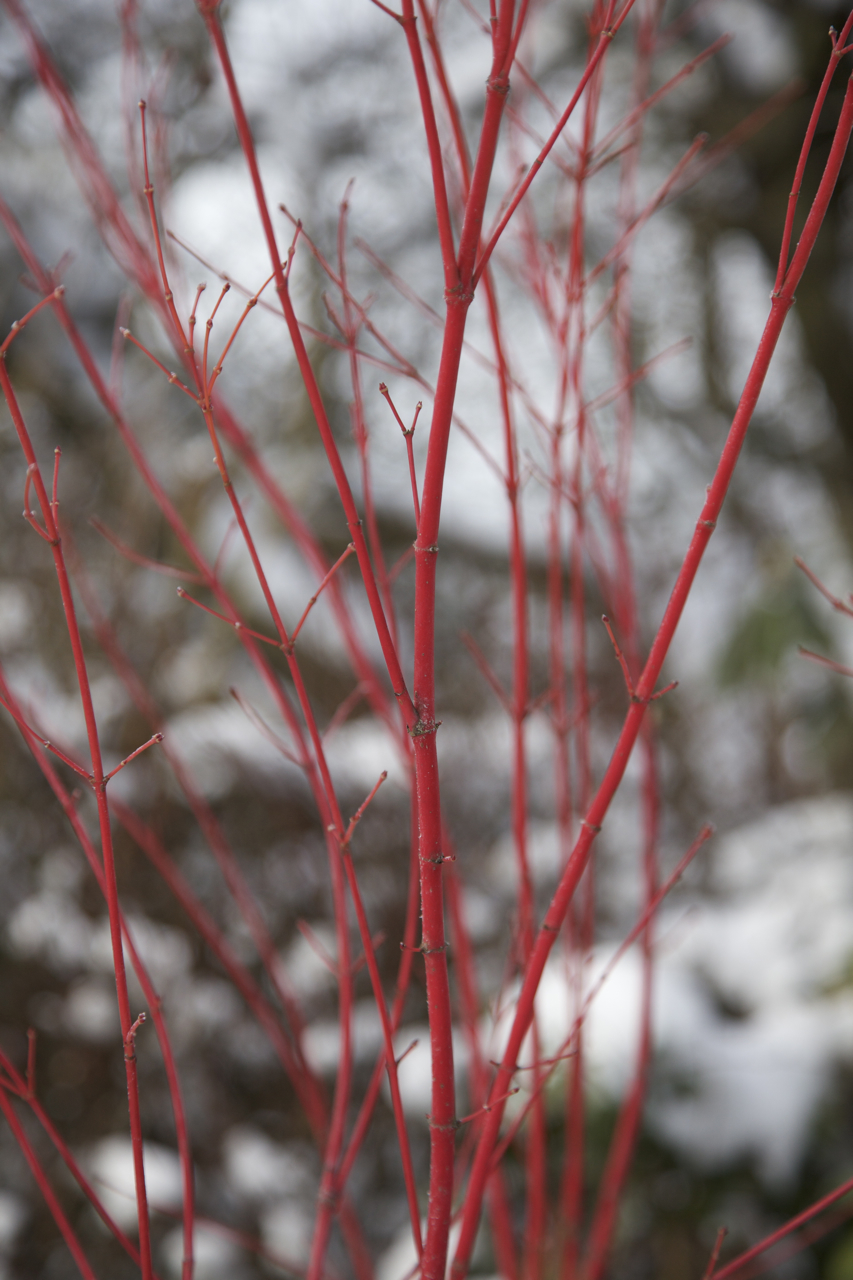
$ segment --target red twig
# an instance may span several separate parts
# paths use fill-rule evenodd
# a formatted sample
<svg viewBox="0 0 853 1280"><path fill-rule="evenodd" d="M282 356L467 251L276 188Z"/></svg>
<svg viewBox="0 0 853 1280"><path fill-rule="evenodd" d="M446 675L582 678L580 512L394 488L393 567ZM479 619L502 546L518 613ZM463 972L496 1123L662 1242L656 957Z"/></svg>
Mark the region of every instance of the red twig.
<svg viewBox="0 0 853 1280"><path fill-rule="evenodd" d="M149 1006L163 1057L175 1122L183 1184L184 1262L181 1280L191 1280L194 1207L193 1167L182 1095L169 1034L161 1008L161 1001L152 984L122 917L120 921L123 937L131 962ZM0 689L3 695L3 703L14 717L28 745L75 833L91 870L105 899L108 891L104 869L75 806L74 799L63 786L53 767L41 751L38 736L29 728L0 671ZM140 1264L140 1253L113 1221L35 1096L35 1035L30 1033L26 1090L21 1092L72 1174L104 1223L135 1261ZM0 1056L7 1070L16 1079L13 1066ZM127 1059L128 1040L125 1038L125 1061L135 1066L135 1058ZM138 1018L128 1034L140 1023Z"/></svg>
<svg viewBox="0 0 853 1280"><path fill-rule="evenodd" d="M191 582L198 585L205 585L206 581L202 576L190 570L186 570L153 560L135 551L124 543L97 518L91 517L90 524L125 558L141 567L149 568L158 573Z"/></svg>
<svg viewBox="0 0 853 1280"><path fill-rule="evenodd" d="M71 1225L68 1220L54 1191L42 1168L37 1156L15 1113L13 1105L8 1097L4 1088L0 1087L0 1108L37 1183L53 1218L57 1225L65 1241L84 1280L96 1280L95 1274Z"/></svg>
<svg viewBox="0 0 853 1280"><path fill-rule="evenodd" d="M338 559L332 566L327 573L314 594L309 601L290 638L291 651L295 643L299 633L315 603L338 569L355 550L355 543L350 543Z"/></svg>
<svg viewBox="0 0 853 1280"><path fill-rule="evenodd" d="M832 53L813 107L801 149L788 202L774 293L780 293L788 266L795 214L807 161L811 151L816 130L827 94L841 57L848 51L845 46L853 25L853 12L844 24L840 37L831 28Z"/></svg>
<svg viewBox="0 0 853 1280"><path fill-rule="evenodd" d="M702 1280L711 1280L717 1264L722 1246L727 1232L726 1227L719 1227L706 1270L703 1274Z"/></svg>
<svg viewBox="0 0 853 1280"><path fill-rule="evenodd" d="M55 506L48 497L25 423L7 372L5 360L0 359L0 383L36 490L42 517L50 542L74 664L84 717L91 760L91 776L97 800L116 988L123 1036L129 1031L131 1024L121 931L120 913L99 735L86 662L58 527L55 518ZM137 1079L135 1062L125 1059L139 1225L142 1280L152 1280L150 1235L142 1151L142 1138Z"/></svg>
<svg viewBox="0 0 853 1280"><path fill-rule="evenodd" d="M290 298L259 170L253 140L217 12L211 7L200 5L202 13L225 79L243 152L248 165L264 233L275 275L276 288L313 413L334 475L358 558L378 635L395 694L409 725L418 717L409 695L381 602L375 576L356 507L331 428L320 391Z"/></svg>
<svg viewBox="0 0 853 1280"><path fill-rule="evenodd" d="M845 1195L853 1190L853 1177L791 1219L777 1230L719 1270L710 1272L707 1280L725 1280L734 1275L759 1255L787 1236Z"/></svg>
<svg viewBox="0 0 853 1280"><path fill-rule="evenodd" d="M797 566L808 578L834 609L847 615L853 617L853 606L833 594L829 590L806 564L801 557L796 556L793 561Z"/></svg>
<svg viewBox="0 0 853 1280"><path fill-rule="evenodd" d="M475 274L475 281L482 272L505 229L551 150L563 131L615 35L627 16L634 0L628 0L614 23L601 32L596 48L589 59L577 88L545 144L531 165L524 180L521 184L481 254Z"/></svg>
<svg viewBox="0 0 853 1280"><path fill-rule="evenodd" d="M122 760L115 768L105 775L102 785L106 785L110 780L113 777L129 763L150 747L163 741L163 733L157 732L147 741Z"/></svg>
<svg viewBox="0 0 853 1280"><path fill-rule="evenodd" d="M803 656L824 666L838 674L846 676L853 676L853 669L827 657L816 653L807 649L802 646L798 646L798 652Z"/></svg>
<svg viewBox="0 0 853 1280"><path fill-rule="evenodd" d="M834 190L853 126L853 81L849 82L822 179L780 292L774 295L769 317L720 460L658 632L636 688L640 702L631 705L605 775L584 820L581 832L539 933L525 977L504 1059L492 1087L496 1097L510 1087L518 1050L532 1018L534 996L546 962L612 798L622 778L643 720L645 698L650 697L723 503L775 347ZM454 1277L461 1277L467 1269L491 1156L502 1116L502 1106L496 1106L484 1123L470 1179L459 1245L454 1264Z"/></svg>
<svg viewBox="0 0 853 1280"><path fill-rule="evenodd" d="M405 438L415 517L416 529L420 519L420 504L413 449L413 438L418 418L422 408L422 401L417 403L411 428L406 427L395 406L385 383L379 383L379 390L389 406Z"/></svg>

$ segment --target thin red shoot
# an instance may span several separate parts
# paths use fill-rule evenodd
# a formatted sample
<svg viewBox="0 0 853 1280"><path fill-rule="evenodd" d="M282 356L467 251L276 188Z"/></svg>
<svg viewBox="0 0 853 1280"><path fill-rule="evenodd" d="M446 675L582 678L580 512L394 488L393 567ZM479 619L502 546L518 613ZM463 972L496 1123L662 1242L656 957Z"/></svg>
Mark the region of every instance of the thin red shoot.
<svg viewBox="0 0 853 1280"><path fill-rule="evenodd" d="M301 769L306 767L306 762L298 758L296 754L288 749L277 735L266 723L261 716L236 689L232 688L230 693L249 719L268 741L279 751L282 756Z"/></svg>
<svg viewBox="0 0 853 1280"><path fill-rule="evenodd" d="M460 638L470 653L477 666L508 715L512 715L512 704L506 692L473 637L467 632L462 632Z"/></svg>
<svg viewBox="0 0 853 1280"><path fill-rule="evenodd" d="M712 1273L709 1280L727 1280L731 1276L735 1275L754 1259L817 1215L853 1190L853 1178L846 1181L834 1190L791 1219L781 1227L718 1271Z"/></svg>
<svg viewBox="0 0 853 1280"><path fill-rule="evenodd" d="M58 286L51 294L43 298L20 319L12 322L9 334L0 346L0 357L3 357L13 341L34 316L54 301L62 298L65 292L65 286Z"/></svg>
<svg viewBox="0 0 853 1280"><path fill-rule="evenodd" d="M579 83L567 106L538 155L531 164L524 179L481 253L474 274L474 285L478 281L496 246L513 215L529 189L551 150L559 138L582 97L585 90L618 30L623 23L633 5L634 0L628 0L618 18L611 27L603 31L599 37L597 45L589 60Z"/></svg>
<svg viewBox="0 0 853 1280"><path fill-rule="evenodd" d="M606 615L602 615L602 621L608 634L616 656L622 671L629 697L634 702L636 695L627 662L617 642L609 619Z"/></svg>
<svg viewBox="0 0 853 1280"><path fill-rule="evenodd" d="M54 1191L43 1170L33 1147L26 1135L15 1113L13 1105L6 1095L6 1090L0 1087L0 1107L44 1198L50 1212L65 1241L84 1280L97 1280L79 1241Z"/></svg>
<svg viewBox="0 0 853 1280"><path fill-rule="evenodd" d="M91 517L89 522L91 526L115 548L124 558L142 567L151 569L156 572L174 578L180 578L185 581L190 581L196 585L205 585L207 580L199 574L154 560L139 553L125 543L102 522L95 517Z"/></svg>
<svg viewBox="0 0 853 1280"><path fill-rule="evenodd" d="M141 99L139 105L143 153L144 181L143 193L147 204L162 289L162 297L182 350L191 350L191 344L184 333L174 300L169 281L157 219L154 201L154 187L150 176L147 131L147 103Z"/></svg>
<svg viewBox="0 0 853 1280"><path fill-rule="evenodd" d="M310 599L291 636L287 651L292 653L296 640L309 614L327 585L333 577L338 569L344 562L356 549L354 543L349 543L345 550L329 570L323 579L314 595Z"/></svg>
<svg viewBox="0 0 853 1280"><path fill-rule="evenodd" d="M200 283L197 287L195 297L190 315L188 319L188 325L190 352L191 357L194 356L194 340L195 326L197 322L197 311L202 292L206 289L206 283Z"/></svg>
<svg viewBox="0 0 853 1280"><path fill-rule="evenodd" d="M210 338L216 315L225 297L230 291L231 285L227 281L223 285L212 311L205 324L205 332L201 363L201 381L204 399L209 402L210 390L208 379L208 354Z"/></svg>
<svg viewBox="0 0 853 1280"><path fill-rule="evenodd" d="M480 1107L475 1111L459 1119L459 1124L464 1125L482 1117L486 1113L498 1102L503 1103L513 1096L520 1092L520 1087L518 1086L508 1091L508 1093L502 1097ZM539 1067L544 1063L538 1063Z"/></svg>
<svg viewBox="0 0 853 1280"><path fill-rule="evenodd" d="M338 973L338 967L334 960L315 932L305 920L300 919L296 921L296 926L300 933L321 961L326 969L337 979Z"/></svg>
<svg viewBox="0 0 853 1280"><path fill-rule="evenodd" d="M189 601L205 612L225 622L239 632L243 632L254 639L261 641L273 647L281 649L283 647L280 640L255 631L247 626L238 619L229 617L198 600L187 593L182 587L177 587L177 593L181 598Z"/></svg>
<svg viewBox="0 0 853 1280"><path fill-rule="evenodd" d="M35 531L50 545L54 545L54 540L48 532L43 528L30 508L30 491L32 480L36 470L35 464L30 464L27 469L25 483L23 516Z"/></svg>
<svg viewBox="0 0 853 1280"><path fill-rule="evenodd" d="M715 1241L706 1270L703 1274L702 1280L711 1280L717 1264L722 1246L727 1233L727 1227L720 1227L717 1232Z"/></svg>
<svg viewBox="0 0 853 1280"><path fill-rule="evenodd" d="M351 818L343 837L342 844L342 848L347 848L350 842L356 826L366 810L376 795L383 782L387 779L387 771L383 771L378 780L362 804Z"/></svg>
<svg viewBox="0 0 853 1280"><path fill-rule="evenodd" d="M853 617L853 607L836 596L829 590L807 565L801 557L796 556L793 561L797 566L808 578L834 609L847 615Z"/></svg>
<svg viewBox="0 0 853 1280"><path fill-rule="evenodd" d="M148 740L120 762L116 767L104 776L102 785L106 785L113 777L131 762L150 747L163 741L163 733L157 732Z"/></svg>
<svg viewBox="0 0 853 1280"><path fill-rule="evenodd" d="M174 371L170 371L157 357L126 328L120 330L123 337L143 352L149 360L157 366L166 376L169 383L176 386L180 389L196 403L200 402L198 396L185 385Z"/></svg>
<svg viewBox="0 0 853 1280"><path fill-rule="evenodd" d="M853 669L827 657L816 653L802 646L798 646L798 652L803 656L822 665L836 673L846 676L853 676Z"/></svg>
<svg viewBox="0 0 853 1280"><path fill-rule="evenodd" d="M29 1028L27 1032L28 1048L26 1074L26 1095L28 1099L33 1099L36 1095L36 1063L37 1033L34 1028Z"/></svg>
<svg viewBox="0 0 853 1280"><path fill-rule="evenodd" d="M385 383L379 383L379 391L386 400L403 434L406 444L410 478L415 516L415 523L417 528L420 520L420 504L413 448L413 437L419 415L423 406L421 400L417 403L411 428L406 427L394 405L387 387Z"/></svg>
<svg viewBox="0 0 853 1280"><path fill-rule="evenodd" d="M48 750L81 777L87 781L90 785L94 785L94 780L91 774L87 771L64 752L48 740L42 740L42 746Z"/></svg>

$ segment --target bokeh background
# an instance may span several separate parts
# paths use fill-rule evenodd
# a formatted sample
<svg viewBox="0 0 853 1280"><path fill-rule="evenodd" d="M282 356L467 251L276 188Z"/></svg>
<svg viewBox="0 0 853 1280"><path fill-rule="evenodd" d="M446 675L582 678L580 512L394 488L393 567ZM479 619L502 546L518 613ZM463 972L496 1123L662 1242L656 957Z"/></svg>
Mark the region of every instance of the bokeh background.
<svg viewBox="0 0 853 1280"><path fill-rule="evenodd" d="M849 681L799 655L801 645L844 663L853 660L853 621L835 613L793 564L797 554L840 596L853 588L853 164L848 160L755 417L729 499L666 668L680 689L656 709L664 806L661 864L671 867L706 820L718 833L661 915L653 1084L609 1274L616 1280L698 1278L720 1224L732 1252L751 1244L853 1171L853 706ZM657 84L725 30L735 39L649 116L641 185L650 194L700 130L714 147L769 100L768 117L642 231L634 265L635 342L638 363L687 336L692 345L656 367L639 390L630 526L646 638L657 624L765 318L786 202L806 122L844 7L813 1L725 0L666 10L672 36L656 65ZM51 317L45 314L15 342L7 362L42 460L62 447L61 509L113 624L231 840L309 1018L306 1052L330 1080L338 1057L334 980L297 924L333 947L325 850L307 787L228 695L232 686L267 713L263 695L229 630L177 598L174 581L127 561L87 523L95 516L144 556L184 563ZM325 252L334 257L340 203L351 179L349 275L357 292L374 294L371 316L427 378L436 370L438 331L376 271L361 238L433 309L442 297L429 187L405 47L394 25L367 2L231 0L225 20L272 202L284 202ZM21 1064L30 1025L38 1030L38 1087L45 1107L130 1227L126 1107L103 904L64 820L9 717L0 716L0 1043ZM116 836L123 901L165 1000L182 1069L197 1164L200 1212L304 1263L319 1169L305 1121L264 1037L164 886L125 835ZM144 228L126 121L142 91L150 99L168 169L155 172L164 224L211 266L170 242L176 292L184 304L220 270L254 290L265 273L265 252L220 78L192 4L144 2L136 15L145 70L129 75L114 6L101 0L29 3L131 213ZM511 670L505 500L480 454L457 434L446 493L439 592L440 697L445 793L485 999L500 991L516 889L509 832L508 723L459 638L470 631L502 678ZM161 354L165 338L102 243L12 19L0 15L0 193L67 286L67 303L106 369L119 317ZM6 410L0 411L0 655L8 681L54 739L80 748L81 721L49 554L19 515L26 471ZM345 528L279 319L258 309L231 356L222 381L274 475L335 557L346 543ZM234 539L201 418L136 351L122 366L123 404L161 479L212 559L254 624L263 627L262 603ZM385 975L392 984L407 901L408 802L388 739L361 705L329 741L343 808L354 811L384 766L392 776L358 831L358 870ZM184 802L153 753L121 777L122 795L147 816L238 955L257 969L252 943ZM594 1187L632 1060L640 971L629 955L597 1001L589 1022L590 1184ZM6 1127L0 1128L0 1275L58 1280L75 1271ZM391 1114L384 1099L350 1185L385 1280L406 1274L405 1206ZM603 960L636 918L639 777L630 773L600 839L596 957ZM405 552L413 533L403 442L375 388L366 381L378 520L390 562ZM553 99L562 101L586 54L582 4L560 0L535 12L528 57ZM153 1037L138 1041L154 1203L173 1214L180 1195L168 1097ZM537 432L523 423L534 686L546 683L544 490L536 480ZM532 858L540 906L558 871L545 716L530 719ZM303 670L324 723L355 686L330 616L320 604L307 629ZM449 65L469 128L475 129L487 67L480 30L465 5L442 6ZM589 582L594 767L606 762L625 697ZM544 404L554 382L534 312L518 284L510 236L498 266L505 305L518 318L513 359ZM316 584L259 496L248 506L279 602L297 617ZM91 646L103 736L116 762L148 734L114 673ZM853 1237L840 1207L836 1228L771 1271L777 1277L843 1279L853 1273ZM355 476L346 358L318 342L312 347L344 455ZM284 1273L231 1240L199 1230L199 1278ZM473 363L463 376L459 413L486 447L500 449L493 390ZM56 1184L100 1275L132 1274L69 1182ZM428 1062L416 1049L403 1076L418 1172L425 1173ZM33 304L22 265L6 235L0 235L0 331ZM321 271L304 253L293 270L300 316L331 334ZM363 974L356 1013L358 1086L365 1086L381 1041ZM628 39L613 48L602 110L606 125L622 110L632 54ZM590 255L610 243L615 189L607 175L591 193ZM804 190L813 193L844 89L839 75L818 130ZM159 1267L179 1274L177 1217L155 1216ZM416 976L400 1039L424 1041L424 994ZM402 620L410 615L414 579L404 568L394 586ZM566 1018L558 994L542 1016L556 1045ZM609 368L591 351L588 379L594 391L608 386ZM390 388L408 417L419 390L400 378ZM561 1129L559 1089L548 1108L556 1162ZM472 343L487 346L484 314L472 313ZM491 1275L495 1262L484 1240L474 1270ZM349 577L352 608L366 621L354 574Z"/></svg>

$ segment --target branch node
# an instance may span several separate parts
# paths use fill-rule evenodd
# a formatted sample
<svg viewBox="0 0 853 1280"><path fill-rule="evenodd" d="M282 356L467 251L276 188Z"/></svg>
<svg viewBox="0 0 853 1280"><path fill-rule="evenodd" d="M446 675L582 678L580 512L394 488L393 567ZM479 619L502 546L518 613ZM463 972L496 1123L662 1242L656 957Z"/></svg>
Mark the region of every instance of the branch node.
<svg viewBox="0 0 853 1280"><path fill-rule="evenodd" d="M135 1047L135 1037L142 1024L146 1021L147 1015L143 1010L132 1025L124 1039L124 1056L126 1061L131 1062L136 1062Z"/></svg>
<svg viewBox="0 0 853 1280"><path fill-rule="evenodd" d="M456 1117L446 1123L435 1122L428 1113L426 1117L430 1129L443 1132L456 1132L459 1128L461 1123Z"/></svg>
<svg viewBox="0 0 853 1280"><path fill-rule="evenodd" d="M442 722L440 721L426 721L419 719L410 727L408 731L411 737L414 738L436 733L438 728Z"/></svg>

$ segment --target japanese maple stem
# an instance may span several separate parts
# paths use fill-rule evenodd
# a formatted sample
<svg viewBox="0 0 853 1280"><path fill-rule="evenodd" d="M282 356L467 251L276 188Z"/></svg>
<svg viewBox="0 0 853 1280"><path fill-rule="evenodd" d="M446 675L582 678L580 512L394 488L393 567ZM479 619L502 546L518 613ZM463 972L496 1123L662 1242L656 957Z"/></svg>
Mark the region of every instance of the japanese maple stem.
<svg viewBox="0 0 853 1280"><path fill-rule="evenodd" d="M446 294L447 311L424 477L415 558L414 677L413 694L418 720L411 728L418 814L423 954L425 963L431 1046L432 1080L430 1127L430 1180L427 1234L422 1263L423 1280L444 1280L452 1203L456 1118L450 999L444 924L441 813L436 737L435 678L435 629L436 567L442 491L467 314L473 295L472 278L484 210L508 88L507 59L514 5L504 0L495 28L494 54L478 151L467 197L458 255L460 284Z"/></svg>
<svg viewBox="0 0 853 1280"><path fill-rule="evenodd" d="M233 608L149 466L61 299L56 304L61 320L92 384L117 426L147 486L190 557L230 612ZM175 758L170 759L247 920L271 980L293 1022L298 1024L293 1004L289 1003L278 973L277 957L261 916L245 886L236 863L213 814ZM286 1039L263 1011L261 1020L298 1090L305 1084L304 1104L309 1115L314 1115L314 1133L324 1140L329 1125L315 1079L302 1058L297 1044L297 1056L285 1054ZM295 535L311 561L319 567L323 562L317 546L268 477L235 420L220 409L220 414L229 425L233 438L273 502L295 529ZM385 698L359 645L342 596L337 592L338 617L355 664L380 715L389 720ZM365 1278L371 1273L359 1226L351 1207L344 1201L341 1208L341 1221L358 1274ZM287 720L289 712L276 679L243 628L240 638ZM27 262L44 288L50 283L6 207L2 207L3 216ZM151 700L143 698L146 713L151 714ZM127 678L127 666L120 674Z"/></svg>
<svg viewBox="0 0 853 1280"><path fill-rule="evenodd" d="M395 995L389 1019L395 1033L402 1019L405 999L408 992L416 946L419 898L417 844L417 827L415 807L413 801L410 828L410 868L409 891L403 940L401 946L401 960L398 972ZM344 1187L366 1133L379 1093L382 1077L386 1070L386 1053L384 1045L351 1134L346 1152L342 1160L339 1173L340 1185Z"/></svg>
<svg viewBox="0 0 853 1280"><path fill-rule="evenodd" d="M29 1095L26 1082L16 1070L10 1059L0 1049L0 1064L15 1085L61 1157L69 1172L107 1228L138 1267L140 1252L107 1212L93 1187L84 1174L67 1145L35 1096Z"/></svg>
<svg viewBox="0 0 853 1280"><path fill-rule="evenodd" d="M602 64L598 64L585 98L575 182L575 204L569 239L566 279L566 310L562 328L563 369L559 414L561 420L569 404L575 417L574 454L570 485L573 497L570 513L569 583L571 667L571 718L574 753L574 777L571 789L579 812L585 812L591 794L590 723L586 629L585 545L586 537L585 455L589 429L585 410L584 365L586 346L584 255L586 232L586 187L601 90ZM575 1051L567 1077L567 1115L560 1197L563 1244L560 1275L574 1279L583 1215L585 1133L583 1023L579 1021L574 1042ZM591 866L586 872L586 893L569 931L573 953L573 992L576 1008L582 999L584 961L591 945L594 910L594 885ZM555 497L558 504L564 500L558 488ZM553 658L562 664L562 653ZM557 475L563 470L559 458ZM568 724L563 731L568 740Z"/></svg>
<svg viewBox="0 0 853 1280"><path fill-rule="evenodd" d="M459 994L461 1020L468 1046L469 1095L474 1108L482 1106L488 1094L488 1075L479 1035L480 1002L477 989L474 951L466 925L460 881L454 867L447 876L445 883L452 951L454 956L454 971ZM506 1184L501 1169L497 1167L492 1174L488 1190L490 1222L499 1274L507 1280L518 1280L519 1276L512 1227L512 1216Z"/></svg>
<svg viewBox="0 0 853 1280"><path fill-rule="evenodd" d="M83 125L70 94L47 47L42 42L17 0L9 0L9 7L23 31L38 76L60 112L66 139L88 180L82 185L86 199L93 203L108 246L158 312L162 312L166 327L176 341L179 358L191 369L195 367L164 309L157 263L132 231L90 136ZM246 433L217 395L213 402L225 432L275 510L293 536L320 579L329 568L315 538L263 464ZM62 300L55 301L56 312L95 390L119 430L133 460L180 541L186 540L175 511L123 418L116 399L106 385ZM379 717L390 723L387 697L359 639L347 603L336 583L330 584L331 601L349 653ZM54 282L41 266L7 205L0 199L0 216L43 293L53 292Z"/></svg>
<svg viewBox="0 0 853 1280"><path fill-rule="evenodd" d="M419 1259L423 1249L418 1202L412 1159L399 1084L393 1040L394 1027L386 1003L372 941L367 917L356 876L351 853L347 849L344 861L346 875L356 914L362 944L377 1007L380 1016L385 1047L387 1073L403 1170L405 1188L409 1207L413 1236Z"/></svg>
<svg viewBox="0 0 853 1280"><path fill-rule="evenodd" d="M352 1002L345 899L338 847L335 842L329 842L341 973L340 1012L342 1036L341 1063L336 1082L335 1098L326 1138L324 1180L334 1180L343 1140L343 1129L351 1084L352 1062L350 1021ZM240 504L233 489L218 441L212 409L202 380L202 407L215 452L218 467L262 589L283 645L288 639L267 582ZM295 656L289 651L287 658L321 777L313 787L323 816L330 805L331 815L340 827L340 818L317 727ZM271 947L264 947L266 933L254 903L243 894L243 904L248 910L248 920L260 925L261 954L268 962L274 984L278 986L276 957ZM300 735L278 684L268 672L267 682L293 731ZM331 1219L325 1211L316 1240L321 1243L325 1237L322 1225ZM356 1257L365 1254L358 1241L354 1241ZM322 1260L318 1242L316 1271ZM243 635L244 644L252 651L251 642ZM321 1203L330 1207L333 1201L328 1197ZM213 576L208 569L205 573L213 585ZM230 860L225 860L225 870L230 869ZM214 839L214 850L222 843ZM188 549L194 549L187 538ZM313 770L309 775L314 780Z"/></svg>
<svg viewBox="0 0 853 1280"><path fill-rule="evenodd" d="M642 935L642 985L640 1011L640 1034L636 1054L636 1068L627 1095L621 1105L600 1183L588 1235L581 1274L584 1280L600 1280L614 1239L614 1231L621 1194L639 1134L652 1049L653 941L653 922L651 917ZM658 787L652 731L647 717L641 730L644 753L644 822L643 877L645 889L645 906L648 910L657 893Z"/></svg>
<svg viewBox="0 0 853 1280"><path fill-rule="evenodd" d="M819 1213L853 1190L853 1177L841 1184L831 1192L788 1221L784 1225L738 1257L717 1271L712 1268L707 1272L708 1280L729 1280L730 1276L735 1276L746 1266L762 1253L806 1223Z"/></svg>
<svg viewBox="0 0 853 1280"><path fill-rule="evenodd" d="M511 792L512 827L519 887L518 932L517 944L521 965L525 964L531 950L534 928L534 899L528 852L528 790L525 730L529 699L528 599L526 559L520 500L517 445L510 400L510 381L500 322L497 297L491 273L488 269L483 275L483 287L495 355L501 416L503 422L507 496L510 513L509 559L512 612L513 683L511 705L513 750ZM538 1280L543 1258L543 1238L547 1213L547 1190L544 1104L540 1093L532 1110L525 1155L527 1199L525 1230L525 1253L522 1271L526 1280ZM533 1052L538 1059L538 1045Z"/></svg>
<svg viewBox="0 0 853 1280"><path fill-rule="evenodd" d="M51 1185L25 1132L15 1112L14 1107L4 1088L0 1087L0 1108L40 1189L50 1212L65 1241L84 1280L96 1280L96 1277Z"/></svg>
<svg viewBox="0 0 853 1280"><path fill-rule="evenodd" d="M776 280L774 288L777 292L781 287L787 267L795 214L807 161L810 154L819 119L833 78L853 26L853 12L848 17L840 34L833 39L833 50L813 106L797 165L791 191L789 195Z"/></svg>
<svg viewBox="0 0 853 1280"><path fill-rule="evenodd" d="M120 912L109 814L99 736L86 663L72 594L53 506L44 485L30 438L9 378L5 358L0 363L0 383L28 465L32 470L33 482L50 542L84 715L98 815L118 1007L123 1041L134 1022L130 1009L122 943ZM125 1051L124 1057L137 1202L142 1280L152 1280L150 1231L143 1162L142 1137L135 1053Z"/></svg>
<svg viewBox="0 0 853 1280"><path fill-rule="evenodd" d="M630 455L633 433L632 362L630 312L631 255L634 243L629 241L614 266L615 300L612 313L613 342L617 372L624 389L617 402L618 453L613 496L608 508L614 546L616 590L613 607L625 648L630 683L636 677L640 646L640 640L633 571L624 526L630 471ZM642 935L642 985L639 1039L634 1077L621 1105L591 1219L585 1250L583 1273L585 1280L600 1280L612 1242L620 1199L639 1135L652 1045L653 923L651 917ZM662 16L663 0L650 0L639 16L636 38L636 55L633 94L637 106L628 148L623 157L620 176L619 215L622 228L630 227L634 214L643 115L640 109L647 95L656 36ZM654 733L651 721L646 717L641 733L643 752L643 815L644 827L643 876L647 911L657 894L657 853L659 805Z"/></svg>
<svg viewBox="0 0 853 1280"><path fill-rule="evenodd" d="M166 735L161 748L222 872L229 889L238 905L294 1035L295 1046L288 1071L297 1073L304 1088L303 1103L309 1116L313 1117L317 1134L325 1131L325 1105L320 1084L308 1067L301 1052L300 1043L303 1021L297 1002L284 982L277 952L260 910L246 883L238 862L215 813L199 789L189 769ZM166 719L151 694L120 647L115 632L102 611L93 586L75 552L71 559L76 584L100 644L137 708L154 730L162 730Z"/></svg>
<svg viewBox="0 0 853 1280"><path fill-rule="evenodd" d="M442 152L442 146L437 127L429 82L418 35L413 0L403 0L401 21L406 37L415 77L428 149L440 246L445 278L445 290L453 290L459 286L459 274L455 251Z"/></svg>
<svg viewBox="0 0 853 1280"><path fill-rule="evenodd" d="M546 1260L546 1231L548 1211L547 1182L547 1128L542 1084L545 1072L541 1064L541 1042L535 1018L532 1026L531 1049L534 1060L531 1088L534 1094L527 1123L524 1158L526 1193L526 1203L522 1273L524 1280L540 1280Z"/></svg>
<svg viewBox="0 0 853 1280"><path fill-rule="evenodd" d="M254 142L234 72L218 13L211 6L200 4L200 8L225 79L237 131L250 176L276 282L276 289L300 372L335 481L359 562L375 627L394 691L407 724L413 724L416 716L385 615L366 540L347 476L334 438L321 393L291 300L258 165Z"/></svg>
<svg viewBox="0 0 853 1280"><path fill-rule="evenodd" d="M589 60L579 83L571 99L538 156L530 166L523 181L519 186L493 234L483 250L476 269L476 279L482 273L505 229L553 147L565 128L595 71L605 55L616 32L624 21L635 0L627 0L616 22L602 31L593 54ZM608 14L616 6L611 2L608 7Z"/></svg>
<svg viewBox="0 0 853 1280"><path fill-rule="evenodd" d="M629 709L605 774L585 817L579 837L538 934L522 986L504 1056L492 1086L492 1097L499 1100L509 1092L521 1043L532 1019L534 997L548 958L590 854L591 847L625 771L642 723L647 699L652 695L667 653L721 509L776 345L834 190L853 126L853 79L848 84L827 163L816 196L780 291L773 296L770 314L690 544L636 690L637 699ZM480 1215L484 1190L505 1104L497 1100L483 1124L466 1192L459 1242L451 1274L456 1278L466 1274Z"/></svg>
<svg viewBox="0 0 853 1280"><path fill-rule="evenodd" d="M136 949L122 914L121 923L124 942L153 1019L164 1062L175 1124L183 1187L184 1257L181 1280L189 1280L192 1270L192 1251L194 1208L193 1165L184 1105L168 1028L162 1014L160 998ZM0 668L0 692L15 716L18 727L71 825L101 891L106 899L106 882L103 868L91 839L72 798L60 779L38 736L28 727ZM31 1107L56 1146L74 1176L108 1227L138 1264L140 1260L138 1252L109 1216L35 1098L28 1098Z"/></svg>

